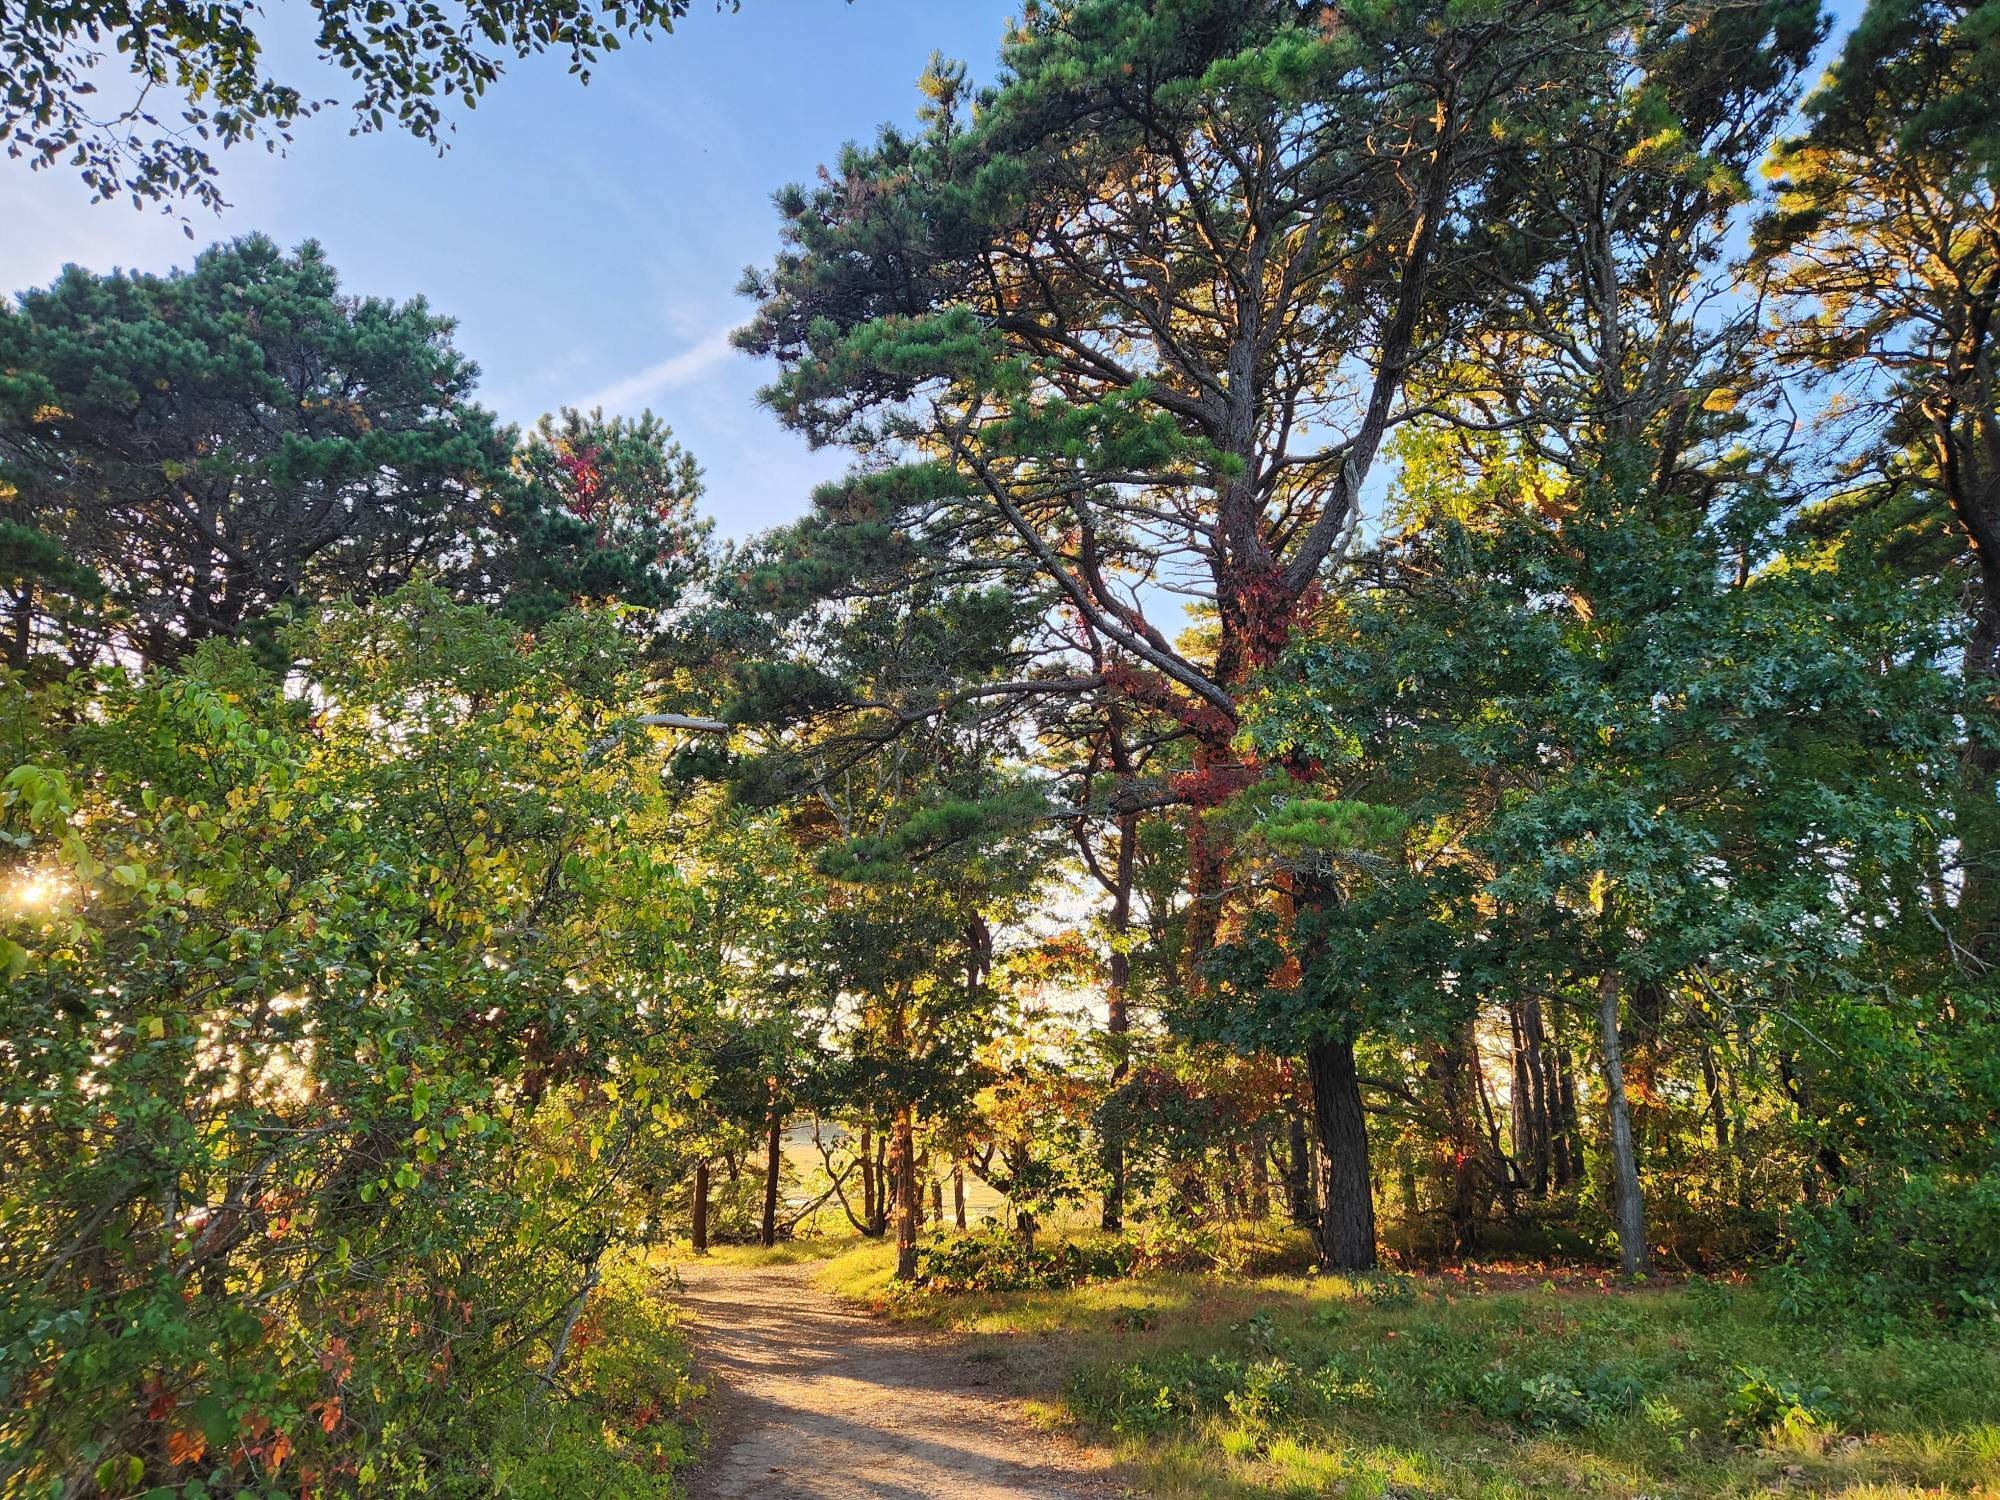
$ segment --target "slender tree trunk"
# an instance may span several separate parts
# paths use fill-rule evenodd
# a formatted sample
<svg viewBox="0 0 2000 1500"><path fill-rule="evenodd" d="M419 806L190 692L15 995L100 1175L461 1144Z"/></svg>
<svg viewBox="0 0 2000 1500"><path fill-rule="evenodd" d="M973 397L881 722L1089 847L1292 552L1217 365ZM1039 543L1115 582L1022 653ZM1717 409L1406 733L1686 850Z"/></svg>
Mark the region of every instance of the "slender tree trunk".
<svg viewBox="0 0 2000 1500"><path fill-rule="evenodd" d="M1316 1130L1322 1155L1324 1192L1319 1239L1322 1262L1331 1270L1370 1271L1376 1266L1375 1220L1370 1182L1366 1125L1352 1040L1338 1039L1318 1042L1308 1049L1306 1060L1312 1086Z"/></svg>
<svg viewBox="0 0 2000 1500"><path fill-rule="evenodd" d="M1285 1175L1289 1218L1294 1225L1309 1227L1315 1224L1318 1214L1305 1120L1295 1100L1287 1114L1287 1167Z"/></svg>
<svg viewBox="0 0 2000 1500"><path fill-rule="evenodd" d="M1557 1184L1565 1189L1575 1184L1582 1171L1583 1159L1580 1119L1569 1047L1558 1039L1550 1050L1558 1105L1556 1129L1560 1143L1560 1171Z"/></svg>
<svg viewBox="0 0 2000 1500"><path fill-rule="evenodd" d="M1490 1150L1492 1165L1491 1177L1502 1199L1504 1213L1511 1221L1516 1213L1516 1194L1521 1181L1518 1167L1503 1145L1501 1132L1487 1085L1475 1035L1473 1039L1471 1058L1472 1083L1487 1131L1487 1144Z"/></svg>
<svg viewBox="0 0 2000 1500"><path fill-rule="evenodd" d="M769 1081L771 1096L768 1112L765 1174L760 1241L765 1248L775 1246L777 1214L782 1157L782 1140L783 1122L777 1099L777 1079L772 1077Z"/></svg>
<svg viewBox="0 0 2000 1500"><path fill-rule="evenodd" d="M954 1163L952 1177L954 1224L956 1229L963 1231L967 1228L964 1171L962 1164Z"/></svg>
<svg viewBox="0 0 2000 1500"><path fill-rule="evenodd" d="M874 1163L874 1148L871 1128L865 1124L860 1128L858 1153L862 1175L863 1214L865 1233L872 1236L879 1233L878 1188Z"/></svg>
<svg viewBox="0 0 2000 1500"><path fill-rule="evenodd" d="M1551 1182L1551 1148L1545 1070L1542 1054L1539 1001L1515 1001L1511 1019L1515 1043L1515 1148L1517 1156L1526 1163L1529 1193L1538 1199L1546 1196Z"/></svg>
<svg viewBox="0 0 2000 1500"><path fill-rule="evenodd" d="M1113 900L1109 918L1112 947L1108 965L1107 1004L1107 1034L1112 1054L1110 1088L1114 1096L1129 1075L1129 1003L1130 961L1126 949L1130 931L1138 814L1126 811L1118 819L1118 851L1113 884ZM1109 1232L1122 1228L1126 1171L1126 1144L1121 1123L1115 1123L1104 1135L1101 1163L1107 1179L1100 1226ZM1114 1106L1113 1121L1119 1120L1119 1112Z"/></svg>
<svg viewBox="0 0 2000 1500"><path fill-rule="evenodd" d="M1445 1157L1444 1166L1447 1179L1447 1216L1453 1252L1461 1255L1470 1252L1476 1245L1480 1212L1479 1175L1479 1148L1474 1104L1469 1095L1469 1069L1474 1066L1471 1025L1468 1019L1449 1043L1436 1047L1434 1069L1445 1104L1446 1135L1440 1144Z"/></svg>
<svg viewBox="0 0 2000 1500"><path fill-rule="evenodd" d="M695 1254L706 1254L708 1247L708 1215L710 1184L710 1163L705 1158L696 1165L694 1176L692 1216L692 1248Z"/></svg>
<svg viewBox="0 0 2000 1500"><path fill-rule="evenodd" d="M893 1132L893 1123L891 1131L876 1137L874 1163L876 1182L876 1213L871 1232L877 1237L885 1235L888 1230L895 1190L889 1169L887 1155Z"/></svg>
<svg viewBox="0 0 2000 1500"><path fill-rule="evenodd" d="M1719 1156L1727 1158L1730 1148L1728 1116L1724 1104L1719 1070L1712 1047L1705 1043L1702 1048L1704 1087L1708 1097L1708 1111Z"/></svg>
<svg viewBox="0 0 2000 1500"><path fill-rule="evenodd" d="M897 1106L894 1118L892 1150L889 1159L889 1172L893 1182L897 1255L896 1279L906 1281L915 1279L917 1267L918 1219L920 1213L918 1180L914 1152L913 1113L910 1104L902 1103Z"/></svg>
<svg viewBox="0 0 2000 1500"><path fill-rule="evenodd" d="M931 1207L931 1217L934 1224L941 1228L944 1222L942 1183L933 1177L930 1183Z"/></svg>
<svg viewBox="0 0 2000 1500"><path fill-rule="evenodd" d="M37 589L32 582L23 582L12 593L9 627L5 641L4 660L6 665L18 669L26 666L32 645L33 606Z"/></svg>
<svg viewBox="0 0 2000 1500"><path fill-rule="evenodd" d="M1620 1035L1620 987L1617 972L1608 967L1598 980L1600 1044L1602 1048L1613 1163L1615 1212L1623 1272L1629 1276L1643 1273L1650 1267L1644 1208L1637 1168L1635 1145L1625 1086L1622 1042Z"/></svg>
<svg viewBox="0 0 2000 1500"><path fill-rule="evenodd" d="M1248 1205L1249 1217L1260 1224L1271 1216L1271 1184L1268 1140L1261 1128L1252 1137L1248 1148L1250 1156L1250 1171Z"/></svg>

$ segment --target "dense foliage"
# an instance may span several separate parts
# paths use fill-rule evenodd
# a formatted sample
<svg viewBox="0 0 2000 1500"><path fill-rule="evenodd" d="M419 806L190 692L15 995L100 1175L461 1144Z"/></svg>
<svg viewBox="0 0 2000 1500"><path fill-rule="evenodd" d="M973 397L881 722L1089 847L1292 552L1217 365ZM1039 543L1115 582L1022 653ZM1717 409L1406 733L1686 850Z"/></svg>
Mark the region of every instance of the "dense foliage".
<svg viewBox="0 0 2000 1500"><path fill-rule="evenodd" d="M1993 7L1876 1L1798 108L1826 23L1802 0L1297 5L1270 0L1078 0L1028 9L986 88L939 60L921 114L779 196L783 240L739 343L776 361L767 401L784 423L857 459L791 526L722 546L702 516L702 470L655 416L562 411L517 431L475 403L476 369L429 305L346 293L320 250L245 237L168 274L69 272L0 312L0 1489L15 1495L668 1492L694 1387L649 1251L843 1226L888 1240L909 1296L1051 1292L1162 1268L1234 1276L1286 1234L1338 1272L1511 1249L1614 1273L1763 1270L1776 1313L1881 1335L2000 1316L2000 573ZM1645 1444L1854 1425L1792 1365L1691 1389L1670 1339L1626 1356L1607 1320L1554 1351L1445 1313L1376 1354L1250 1322L1220 1348L1149 1347L1092 1373L1077 1396L1108 1429L1169 1440L1208 1424L1275 1446L1421 1387L1424 1414L1528 1434L1646 1428ZM477 88L492 66L435 14L376 100L432 129L429 80ZM499 16L497 45L591 47L680 10ZM238 131L293 115L249 53L241 63ZM1427 1357L1462 1332L1491 1354L1482 1373ZM1392 1278L1351 1283L1381 1311L1417 1302Z"/></svg>

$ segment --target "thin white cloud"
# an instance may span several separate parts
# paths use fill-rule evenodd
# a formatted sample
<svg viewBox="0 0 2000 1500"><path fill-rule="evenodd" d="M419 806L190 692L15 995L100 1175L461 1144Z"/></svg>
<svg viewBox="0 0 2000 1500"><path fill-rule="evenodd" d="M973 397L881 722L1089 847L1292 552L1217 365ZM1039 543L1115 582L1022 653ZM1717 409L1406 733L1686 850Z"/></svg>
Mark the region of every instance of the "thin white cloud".
<svg viewBox="0 0 2000 1500"><path fill-rule="evenodd" d="M731 354L730 336L734 324L720 328L681 352L607 385L577 404L585 410L600 406L613 413L623 413L671 388L684 384L714 368Z"/></svg>

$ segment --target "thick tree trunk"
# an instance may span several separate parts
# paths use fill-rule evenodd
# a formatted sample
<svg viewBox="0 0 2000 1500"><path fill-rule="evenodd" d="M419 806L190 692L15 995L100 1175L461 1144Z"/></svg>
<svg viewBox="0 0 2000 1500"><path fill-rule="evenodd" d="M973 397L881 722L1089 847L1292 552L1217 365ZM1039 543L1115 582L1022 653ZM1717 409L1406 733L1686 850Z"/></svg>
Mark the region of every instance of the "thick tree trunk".
<svg viewBox="0 0 2000 1500"><path fill-rule="evenodd" d="M1316 1132L1322 1156L1324 1186L1319 1239L1321 1260L1330 1270L1371 1271L1376 1265L1375 1219L1370 1182L1366 1125L1352 1040L1338 1039L1319 1042L1307 1050L1306 1061L1312 1086Z"/></svg>
<svg viewBox="0 0 2000 1500"><path fill-rule="evenodd" d="M897 1254L896 1279L906 1281L915 1279L917 1267L919 1188L914 1151L913 1112L909 1104L899 1104L895 1113L889 1171L893 1186Z"/></svg>
<svg viewBox="0 0 2000 1500"><path fill-rule="evenodd" d="M783 1122L776 1097L776 1079L770 1081L772 1093L768 1114L765 1173L760 1239L762 1246L769 1248L775 1246L777 1214L782 1158L782 1140Z"/></svg>
<svg viewBox="0 0 2000 1500"><path fill-rule="evenodd" d="M1598 979L1600 1044L1603 1056L1613 1167L1615 1212L1623 1273L1630 1276L1645 1273L1650 1263L1643 1202L1637 1168L1634 1139L1625 1086L1622 1042L1620 1034L1620 987L1617 972L1608 968Z"/></svg>
<svg viewBox="0 0 2000 1500"><path fill-rule="evenodd" d="M706 1159L696 1165L694 1174L691 1241L694 1254L705 1254L708 1248L708 1214L710 1183L710 1164Z"/></svg>

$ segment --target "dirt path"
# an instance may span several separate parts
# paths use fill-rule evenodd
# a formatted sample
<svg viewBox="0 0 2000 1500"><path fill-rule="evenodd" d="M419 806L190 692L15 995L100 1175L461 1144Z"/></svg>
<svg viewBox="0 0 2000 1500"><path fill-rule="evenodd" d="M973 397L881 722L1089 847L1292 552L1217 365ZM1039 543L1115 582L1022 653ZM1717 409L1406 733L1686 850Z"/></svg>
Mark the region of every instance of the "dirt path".
<svg viewBox="0 0 2000 1500"><path fill-rule="evenodd" d="M688 1482L691 1500L1057 1500L1107 1500L1123 1492L1094 1470L1081 1450L1033 1426L1018 1404L998 1388L1004 1379L994 1365L967 1359L961 1342L946 1336L909 1332L845 1304L816 1288L813 1265L748 1268L697 1262L683 1265L684 1302L700 1325L698 1346L717 1391L719 1414L712 1454Z"/></svg>

